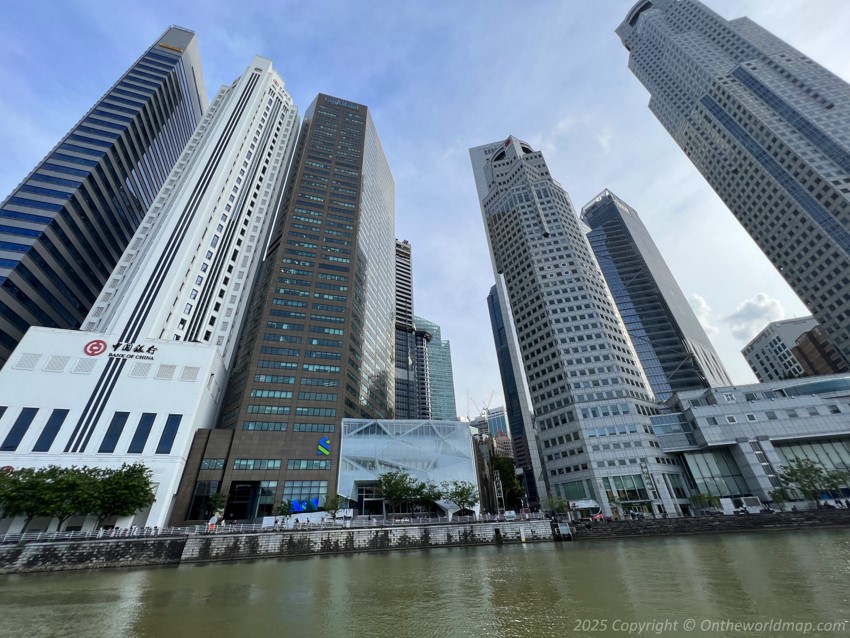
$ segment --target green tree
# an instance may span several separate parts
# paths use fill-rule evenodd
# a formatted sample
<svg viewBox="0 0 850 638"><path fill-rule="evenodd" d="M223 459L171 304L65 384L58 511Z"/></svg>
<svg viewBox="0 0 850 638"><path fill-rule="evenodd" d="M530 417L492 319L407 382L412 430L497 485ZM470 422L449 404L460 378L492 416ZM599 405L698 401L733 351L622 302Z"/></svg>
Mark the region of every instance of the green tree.
<svg viewBox="0 0 850 638"><path fill-rule="evenodd" d="M841 469L825 470L823 482L823 488L827 490L834 499L837 492L840 496L840 490L850 482L850 473Z"/></svg>
<svg viewBox="0 0 850 638"><path fill-rule="evenodd" d="M430 512L433 508L433 504L444 497L442 489L437 484L431 481L418 482L415 493L415 502Z"/></svg>
<svg viewBox="0 0 850 638"><path fill-rule="evenodd" d="M141 463L128 464L124 463L120 468L96 468L99 474L96 491L91 497L89 504L89 511L97 517L97 527L102 526L105 521L114 516L129 516L152 504L155 499L152 488L151 479L151 471Z"/></svg>
<svg viewBox="0 0 850 638"><path fill-rule="evenodd" d="M25 532L32 520L39 516L49 516L51 511L49 482L47 468L22 468L15 471L3 474L0 480L0 505L6 517L13 517L22 516L26 520L21 532Z"/></svg>
<svg viewBox="0 0 850 638"><path fill-rule="evenodd" d="M282 501L276 512L277 515L282 517L284 526L285 527L294 510L294 503L291 499L287 499L289 500Z"/></svg>
<svg viewBox="0 0 850 638"><path fill-rule="evenodd" d="M441 484L442 490L442 498L456 505L460 511L472 508L478 502L479 498L476 486L467 481L457 480L452 481L445 481Z"/></svg>
<svg viewBox="0 0 850 638"><path fill-rule="evenodd" d="M523 492L522 487L516 475L514 460L508 457L496 456L491 456L491 465L494 470L498 472L501 480L504 496L506 509L517 509L521 507L522 503Z"/></svg>
<svg viewBox="0 0 850 638"><path fill-rule="evenodd" d="M826 484L829 480L826 471L822 465L809 459L797 459L791 460L787 466L783 466L782 470L779 474L779 478L786 487L796 487L805 499L813 500L819 504L820 489L826 488Z"/></svg>
<svg viewBox="0 0 850 638"><path fill-rule="evenodd" d="M323 508L331 517L332 521L335 523L340 510L346 508L348 499L341 497L337 494L333 494L326 497Z"/></svg>
<svg viewBox="0 0 850 638"><path fill-rule="evenodd" d="M547 499L545 507L559 516L566 514L569 510L569 505L568 501L559 495L551 496Z"/></svg>
<svg viewBox="0 0 850 638"><path fill-rule="evenodd" d="M784 511L784 504L791 500L791 495L789 491L786 487L779 487L769 492L769 496L773 502L777 504L780 510Z"/></svg>
<svg viewBox="0 0 850 638"><path fill-rule="evenodd" d="M404 471L400 470L395 470L379 475L379 482L384 501L390 504L393 513L396 513L401 505L412 501L417 495L418 482L411 475Z"/></svg>
<svg viewBox="0 0 850 638"><path fill-rule="evenodd" d="M90 496L98 490L98 474L93 468L72 466L67 468L51 465L44 469L47 480L46 495L48 510L47 515L58 519L57 531L61 531L65 522L73 516L88 515L91 501Z"/></svg>

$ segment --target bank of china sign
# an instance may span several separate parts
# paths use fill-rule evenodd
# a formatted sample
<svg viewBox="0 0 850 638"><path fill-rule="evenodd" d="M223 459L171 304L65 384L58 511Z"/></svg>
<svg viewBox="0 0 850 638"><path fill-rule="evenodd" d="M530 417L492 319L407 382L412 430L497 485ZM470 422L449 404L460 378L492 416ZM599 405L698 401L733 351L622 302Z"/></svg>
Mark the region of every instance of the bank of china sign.
<svg viewBox="0 0 850 638"><path fill-rule="evenodd" d="M83 351L86 355L94 357L107 353L109 358L142 360L153 361L153 356L157 350L156 346L147 346L133 342L117 342L110 345L105 341L101 339L96 339L88 342L83 346Z"/></svg>

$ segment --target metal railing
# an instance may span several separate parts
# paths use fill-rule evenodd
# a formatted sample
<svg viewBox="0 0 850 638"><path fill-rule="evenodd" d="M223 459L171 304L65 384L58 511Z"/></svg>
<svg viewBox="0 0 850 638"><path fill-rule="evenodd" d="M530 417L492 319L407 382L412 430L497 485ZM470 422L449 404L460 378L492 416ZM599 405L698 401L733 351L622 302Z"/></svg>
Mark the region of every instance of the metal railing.
<svg viewBox="0 0 850 638"><path fill-rule="evenodd" d="M447 517L420 517L408 515L396 515L385 518L364 516L334 520L328 517L320 521L304 521L294 522L294 516L276 525L269 525L242 523L234 523L219 525L204 524L185 527L144 527L118 528L82 531L59 531L47 532L43 531L0 535L0 544L11 544L35 542L58 542L167 537L218 534L238 534L280 532L317 531L340 529L375 529L411 526L502 522L510 523L546 519L542 512L528 515L517 515L516 520L508 520L494 515L477 517L471 516L454 517L450 522Z"/></svg>
<svg viewBox="0 0 850 638"><path fill-rule="evenodd" d="M187 528L172 527L162 528L155 527L135 528L118 528L81 531L55 531L51 532L43 531L0 535L0 544L10 544L34 542L51 542L93 540L106 540L124 538L144 538L178 536L183 536L188 534Z"/></svg>

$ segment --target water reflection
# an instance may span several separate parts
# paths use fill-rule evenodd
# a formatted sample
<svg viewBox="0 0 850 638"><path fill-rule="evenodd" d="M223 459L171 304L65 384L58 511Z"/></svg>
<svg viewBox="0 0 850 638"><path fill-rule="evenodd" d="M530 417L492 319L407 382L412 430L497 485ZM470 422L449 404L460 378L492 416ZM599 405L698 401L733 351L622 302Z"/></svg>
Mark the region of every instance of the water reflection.
<svg viewBox="0 0 850 638"><path fill-rule="evenodd" d="M151 570L106 571L3 577L0 581L0 636L146 637L181 636L229 637L237 635L335 637L344 636L404 637L437 636L518 638L575 635L613 635L609 625L616 619L625 622L697 619L746 621L779 618L814 622L850 619L847 584L850 573L850 529L574 543L452 549L281 561L226 563ZM581 631L580 620L608 620L609 631ZM850 624L844 630L826 635L843 635L850 631ZM682 630L661 634L677 637ZM772 631L761 635L789 635Z"/></svg>

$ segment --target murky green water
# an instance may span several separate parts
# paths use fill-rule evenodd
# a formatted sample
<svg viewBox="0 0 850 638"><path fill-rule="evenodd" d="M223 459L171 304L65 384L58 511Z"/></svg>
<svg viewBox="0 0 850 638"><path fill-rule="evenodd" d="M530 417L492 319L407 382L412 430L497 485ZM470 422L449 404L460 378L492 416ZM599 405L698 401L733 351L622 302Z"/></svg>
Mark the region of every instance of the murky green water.
<svg viewBox="0 0 850 638"><path fill-rule="evenodd" d="M203 636L207 637L258 636L389 638L420 637L533 638L571 636L802 636L850 636L850 529L749 534L453 549L279 561L247 562L166 568L0 577L0 637L140 637ZM762 623L750 627L733 623ZM818 623L839 623L831 628Z"/></svg>

